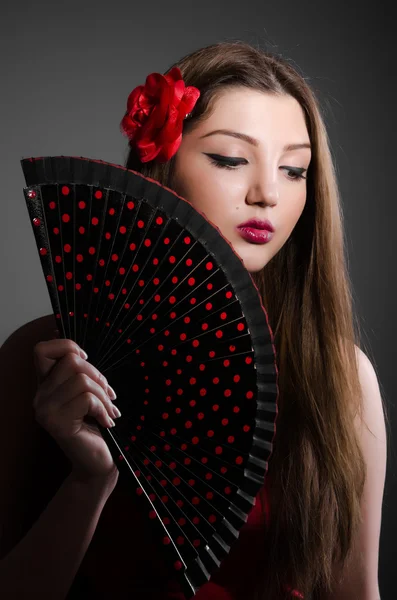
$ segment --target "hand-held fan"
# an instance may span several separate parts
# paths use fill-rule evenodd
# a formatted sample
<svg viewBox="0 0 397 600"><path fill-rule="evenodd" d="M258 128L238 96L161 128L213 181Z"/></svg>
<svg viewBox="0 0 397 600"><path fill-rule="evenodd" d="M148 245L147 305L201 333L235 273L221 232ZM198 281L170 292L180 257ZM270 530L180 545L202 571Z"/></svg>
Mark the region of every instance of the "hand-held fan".
<svg viewBox="0 0 397 600"><path fill-rule="evenodd" d="M122 416L112 429L99 428L119 469L145 499L148 515L162 532L158 539L173 566L183 575L181 582L190 598L220 565L245 522L266 474L275 431L277 411L277 371L272 333L257 289L242 262L220 231L187 201L154 181L127 169L100 161L70 157L47 157L21 160L27 187L24 194L44 274L61 337L72 339L87 352L91 363L103 373L116 391Z"/></svg>

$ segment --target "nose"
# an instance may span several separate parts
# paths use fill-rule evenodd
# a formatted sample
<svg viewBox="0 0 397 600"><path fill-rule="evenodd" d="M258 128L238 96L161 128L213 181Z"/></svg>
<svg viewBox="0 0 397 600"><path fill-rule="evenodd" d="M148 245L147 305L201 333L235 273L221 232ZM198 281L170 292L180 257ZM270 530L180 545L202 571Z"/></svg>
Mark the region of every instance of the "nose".
<svg viewBox="0 0 397 600"><path fill-rule="evenodd" d="M262 174L261 179L258 178L250 187L246 196L246 204L258 204L262 206L276 206L279 200L279 190L276 177L267 176L267 177Z"/></svg>

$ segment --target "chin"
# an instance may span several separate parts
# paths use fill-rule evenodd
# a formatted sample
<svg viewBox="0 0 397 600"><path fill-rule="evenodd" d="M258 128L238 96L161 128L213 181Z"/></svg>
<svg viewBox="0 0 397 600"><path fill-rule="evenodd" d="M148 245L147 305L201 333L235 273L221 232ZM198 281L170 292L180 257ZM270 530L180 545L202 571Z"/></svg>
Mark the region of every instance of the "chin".
<svg viewBox="0 0 397 600"><path fill-rule="evenodd" d="M268 261L260 260L256 259L256 260L251 257L244 259L244 257L241 257L244 266L250 274L252 274L260 272L265 266L267 262Z"/></svg>
<svg viewBox="0 0 397 600"><path fill-rule="evenodd" d="M269 257L264 255L264 247L262 244L261 246L252 244L248 244L244 241L243 245L240 243L232 243L233 248L236 254L239 256L248 272L251 274L257 273L263 269L269 261Z"/></svg>

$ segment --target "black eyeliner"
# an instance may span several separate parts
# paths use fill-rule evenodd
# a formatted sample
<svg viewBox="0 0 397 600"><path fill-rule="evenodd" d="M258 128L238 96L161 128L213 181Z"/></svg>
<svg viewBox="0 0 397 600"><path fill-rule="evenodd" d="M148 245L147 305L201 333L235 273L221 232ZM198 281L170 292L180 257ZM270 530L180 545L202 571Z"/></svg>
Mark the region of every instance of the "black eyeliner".
<svg viewBox="0 0 397 600"><path fill-rule="evenodd" d="M247 164L247 163L246 159L230 157L226 157L226 156L209 153L203 153L207 156L212 159L221 163L231 164L234 165Z"/></svg>

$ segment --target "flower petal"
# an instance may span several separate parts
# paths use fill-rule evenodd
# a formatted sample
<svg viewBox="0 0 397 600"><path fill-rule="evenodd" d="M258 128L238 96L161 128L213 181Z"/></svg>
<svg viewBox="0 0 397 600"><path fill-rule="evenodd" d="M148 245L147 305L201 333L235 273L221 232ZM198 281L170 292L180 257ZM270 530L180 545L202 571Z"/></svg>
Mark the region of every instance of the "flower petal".
<svg viewBox="0 0 397 600"><path fill-rule="evenodd" d="M165 78L162 74L158 73L152 73L147 76L145 86L145 90L148 95L154 98L157 96L159 90L166 82Z"/></svg>
<svg viewBox="0 0 397 600"><path fill-rule="evenodd" d="M173 67L164 77L171 85L178 81L178 80L182 80L182 74L179 68L177 67Z"/></svg>
<svg viewBox="0 0 397 600"><path fill-rule="evenodd" d="M160 148L156 145L154 141L151 141L147 139L143 139L138 142L136 146L141 160L143 162L148 162L154 159L159 154Z"/></svg>
<svg viewBox="0 0 397 600"><path fill-rule="evenodd" d="M142 162L148 162L156 158L160 162L166 162L177 152L182 140L183 121L186 115L192 110L200 95L199 90L193 86L186 87L179 67L174 67L165 75L158 73L152 73L148 75L144 86L138 86L130 93L127 104L127 111L120 125L123 132L133 141Z"/></svg>
<svg viewBox="0 0 397 600"><path fill-rule="evenodd" d="M197 88L193 86L185 87L185 93L181 103L181 112L183 110L185 114L183 116L191 112L200 96L200 92Z"/></svg>
<svg viewBox="0 0 397 600"><path fill-rule="evenodd" d="M128 98L127 103L127 112L131 112L130 111L135 109L136 106L138 106L138 100L143 90L143 86L138 86L131 92Z"/></svg>
<svg viewBox="0 0 397 600"><path fill-rule="evenodd" d="M178 107L183 99L184 98L185 90L185 85L183 81L184 80L180 80L175 83L173 89L173 93L171 101L171 104L176 107Z"/></svg>
<svg viewBox="0 0 397 600"><path fill-rule="evenodd" d="M176 153L180 146L182 139L182 132L175 141L162 147L160 153L159 151L158 158L159 162L166 162Z"/></svg>

